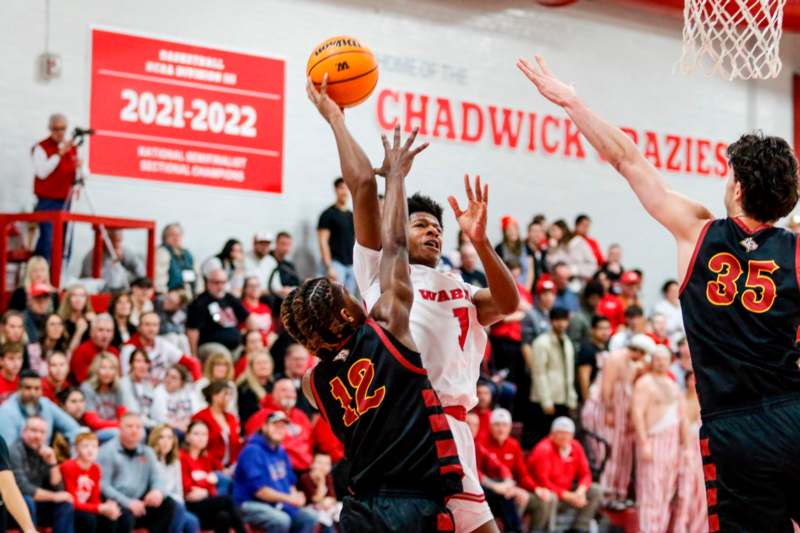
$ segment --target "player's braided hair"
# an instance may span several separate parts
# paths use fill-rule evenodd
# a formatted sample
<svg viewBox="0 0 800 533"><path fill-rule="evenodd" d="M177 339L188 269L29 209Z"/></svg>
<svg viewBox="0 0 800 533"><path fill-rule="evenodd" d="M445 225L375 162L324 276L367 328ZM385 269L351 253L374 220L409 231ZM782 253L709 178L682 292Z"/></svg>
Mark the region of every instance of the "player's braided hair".
<svg viewBox="0 0 800 533"><path fill-rule="evenodd" d="M340 312L345 304L342 294L327 278L322 277L308 280L287 296L281 307L281 319L288 333L298 342L320 357L328 356L336 346L355 332L355 326L342 318Z"/></svg>

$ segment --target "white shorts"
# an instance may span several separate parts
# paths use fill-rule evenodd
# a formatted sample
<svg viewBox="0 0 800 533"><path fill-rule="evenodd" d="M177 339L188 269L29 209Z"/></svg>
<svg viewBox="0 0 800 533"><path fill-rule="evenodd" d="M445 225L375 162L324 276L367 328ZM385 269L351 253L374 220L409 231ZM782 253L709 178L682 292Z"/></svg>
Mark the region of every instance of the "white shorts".
<svg viewBox="0 0 800 533"><path fill-rule="evenodd" d="M480 484L477 470L475 449L473 437L467 423L446 414L458 452L464 475L462 479L463 492L452 496L447 501L447 506L453 515L455 526L455 533L470 533L486 523L495 520L488 505L482 488Z"/></svg>

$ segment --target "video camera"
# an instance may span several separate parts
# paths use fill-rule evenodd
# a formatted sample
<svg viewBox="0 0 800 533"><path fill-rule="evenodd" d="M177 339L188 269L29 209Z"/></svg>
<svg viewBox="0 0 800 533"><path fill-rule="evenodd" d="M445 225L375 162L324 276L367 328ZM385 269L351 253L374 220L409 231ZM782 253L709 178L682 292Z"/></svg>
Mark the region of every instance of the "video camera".
<svg viewBox="0 0 800 533"><path fill-rule="evenodd" d="M72 133L72 140L75 146L81 146L85 140L85 136L95 134L95 130L90 128L86 129L79 127L75 127Z"/></svg>

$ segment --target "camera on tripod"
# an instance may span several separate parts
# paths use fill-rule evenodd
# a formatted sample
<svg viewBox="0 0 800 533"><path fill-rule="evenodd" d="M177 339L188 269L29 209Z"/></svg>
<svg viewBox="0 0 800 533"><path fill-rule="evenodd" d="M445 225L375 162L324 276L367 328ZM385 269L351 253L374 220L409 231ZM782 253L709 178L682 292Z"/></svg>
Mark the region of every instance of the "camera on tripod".
<svg viewBox="0 0 800 533"><path fill-rule="evenodd" d="M73 143L76 147L82 145L85 140L85 137L95 134L95 130L89 128L85 129L80 127L74 127L72 134L72 139Z"/></svg>

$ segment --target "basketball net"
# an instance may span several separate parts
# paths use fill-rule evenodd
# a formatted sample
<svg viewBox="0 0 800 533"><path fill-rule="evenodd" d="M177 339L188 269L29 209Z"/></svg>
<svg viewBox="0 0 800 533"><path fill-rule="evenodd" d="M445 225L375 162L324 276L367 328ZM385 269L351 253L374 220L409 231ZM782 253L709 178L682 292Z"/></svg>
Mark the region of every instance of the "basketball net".
<svg viewBox="0 0 800 533"><path fill-rule="evenodd" d="M729 80L738 79L765 79L777 77L782 66L779 54L779 46L782 33L783 10L786 0L685 0L682 56L677 67L685 74L699 69L710 74L717 74Z"/></svg>

